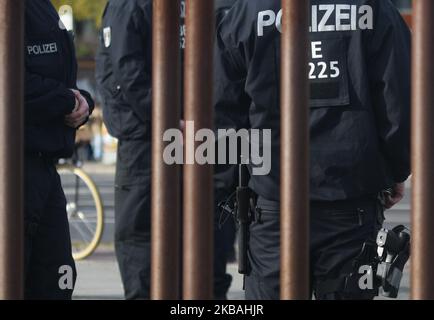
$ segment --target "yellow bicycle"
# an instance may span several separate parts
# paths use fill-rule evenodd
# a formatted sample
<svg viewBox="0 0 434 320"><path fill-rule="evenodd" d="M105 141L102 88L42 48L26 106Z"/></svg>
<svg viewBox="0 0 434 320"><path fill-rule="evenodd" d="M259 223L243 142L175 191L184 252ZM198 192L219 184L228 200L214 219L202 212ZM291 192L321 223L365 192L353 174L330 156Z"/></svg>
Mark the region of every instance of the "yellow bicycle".
<svg viewBox="0 0 434 320"><path fill-rule="evenodd" d="M75 260L81 260L91 255L99 245L103 233L104 223L104 209L100 193L95 183L92 179L81 167L81 162L76 160L71 161L71 164L63 160L56 166L60 176L67 201L67 211L69 224L70 228L73 256Z"/></svg>

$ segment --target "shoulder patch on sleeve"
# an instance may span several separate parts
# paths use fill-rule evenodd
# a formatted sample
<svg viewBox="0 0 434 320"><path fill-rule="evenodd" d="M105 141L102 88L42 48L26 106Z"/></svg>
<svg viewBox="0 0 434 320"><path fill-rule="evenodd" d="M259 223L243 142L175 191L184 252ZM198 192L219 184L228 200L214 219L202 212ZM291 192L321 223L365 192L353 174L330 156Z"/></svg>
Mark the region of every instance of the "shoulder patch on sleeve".
<svg viewBox="0 0 434 320"><path fill-rule="evenodd" d="M103 34L104 44L106 48L110 47L111 43L111 27L105 27L103 30Z"/></svg>

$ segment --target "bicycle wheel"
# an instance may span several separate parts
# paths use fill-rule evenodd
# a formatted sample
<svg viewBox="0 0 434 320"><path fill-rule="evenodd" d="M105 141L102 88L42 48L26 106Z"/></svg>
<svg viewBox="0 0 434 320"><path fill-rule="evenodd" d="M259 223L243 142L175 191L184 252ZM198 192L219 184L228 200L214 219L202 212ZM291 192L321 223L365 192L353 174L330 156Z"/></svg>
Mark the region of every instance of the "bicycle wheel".
<svg viewBox="0 0 434 320"><path fill-rule="evenodd" d="M80 260L85 258L92 254L99 244L102 236L104 224L104 215L102 202L100 194L93 180L81 169L68 164L58 165L58 171L61 178L63 188L67 201L67 211L69 224L70 228L73 256L75 260Z"/></svg>

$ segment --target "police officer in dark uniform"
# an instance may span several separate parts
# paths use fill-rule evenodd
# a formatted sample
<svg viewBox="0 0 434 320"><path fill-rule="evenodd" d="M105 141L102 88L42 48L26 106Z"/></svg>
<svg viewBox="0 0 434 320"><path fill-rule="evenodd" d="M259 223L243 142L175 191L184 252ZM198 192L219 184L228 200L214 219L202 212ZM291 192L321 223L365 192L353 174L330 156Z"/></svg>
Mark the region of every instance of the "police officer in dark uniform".
<svg viewBox="0 0 434 320"><path fill-rule="evenodd" d="M312 289L317 299L372 299L375 294L374 290L362 290L357 283L355 264L364 243L375 235L383 221L383 205L387 208L397 203L403 196L403 183L410 175L410 33L399 13L389 0L380 1L366 0L338 1L310 0L310 57L309 68L310 94L310 202L311 208L310 265ZM245 279L247 299L279 299L279 260L280 224L279 220L280 84L280 36L282 17L281 0L238 0L217 31L215 66L215 106L217 128L272 129L272 151L271 171L267 176L251 175L250 187L257 196L256 219L250 226L249 255L250 272ZM378 194L389 187L394 191L381 205L378 200Z"/></svg>
<svg viewBox="0 0 434 320"><path fill-rule="evenodd" d="M150 215L151 122L152 48L152 0L110 0L104 12L102 32L97 59L97 81L103 97L103 110L105 123L111 135L119 139L118 154L116 173L115 214L116 219L115 234L116 253L124 287L126 299L149 299L150 265ZM216 273L216 283L225 282L222 290L215 289L221 293L215 293L216 297L224 297L230 284L225 273L226 259L223 255L214 261L224 267L221 276L223 280L219 280L220 273ZM185 1L180 1L181 13L180 46L183 54L185 46ZM228 3L234 1L223 1L216 9L220 17Z"/></svg>
<svg viewBox="0 0 434 320"><path fill-rule="evenodd" d="M55 166L57 158L66 158L71 157L74 149L76 128L85 123L93 109L94 104L89 94L82 90L78 90L76 85L77 65L72 37L64 28L55 9L49 0L26 0L25 19L26 23L25 34L25 299L71 299L76 276L75 264L72 257L69 227L66 210L66 201Z"/></svg>
<svg viewBox="0 0 434 320"><path fill-rule="evenodd" d="M103 111L104 121L110 134L118 139L118 145L115 187L115 249L125 292L126 299L150 299L150 229L151 135L151 116L152 102L151 98L152 38L152 0L109 0L103 16L102 33L97 60L97 80L103 99Z"/></svg>

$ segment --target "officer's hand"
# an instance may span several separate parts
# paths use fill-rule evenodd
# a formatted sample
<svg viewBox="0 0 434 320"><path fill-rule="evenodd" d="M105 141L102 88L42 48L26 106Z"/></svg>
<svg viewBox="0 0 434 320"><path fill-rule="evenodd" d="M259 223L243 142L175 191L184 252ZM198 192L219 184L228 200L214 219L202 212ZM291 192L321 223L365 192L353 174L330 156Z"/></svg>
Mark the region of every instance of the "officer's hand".
<svg viewBox="0 0 434 320"><path fill-rule="evenodd" d="M65 117L65 124L70 127L75 129L82 125L88 119L89 115L89 106L86 99L84 98L78 90L71 89L74 93L78 102L78 107L75 108L72 113L66 116Z"/></svg>
<svg viewBox="0 0 434 320"><path fill-rule="evenodd" d="M385 200L385 208L388 209L392 208L394 206L402 200L404 196L405 192L405 183L398 183L400 184L396 184L391 195L388 195Z"/></svg>
<svg viewBox="0 0 434 320"><path fill-rule="evenodd" d="M77 96L75 96L75 106L72 112L70 113L73 113L77 111L79 109L80 103L79 98L78 100ZM74 93L75 95L75 92Z"/></svg>

